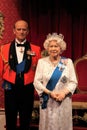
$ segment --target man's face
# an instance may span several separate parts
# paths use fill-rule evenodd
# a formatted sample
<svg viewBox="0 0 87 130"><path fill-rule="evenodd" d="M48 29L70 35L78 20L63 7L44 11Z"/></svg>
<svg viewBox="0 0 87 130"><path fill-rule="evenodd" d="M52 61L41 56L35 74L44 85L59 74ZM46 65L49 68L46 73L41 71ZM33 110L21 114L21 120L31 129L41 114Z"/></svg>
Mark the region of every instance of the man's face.
<svg viewBox="0 0 87 130"><path fill-rule="evenodd" d="M13 30L14 33L17 39L21 42L25 39L28 34L29 30L28 29L28 24L24 21L18 21L18 23L17 21Z"/></svg>

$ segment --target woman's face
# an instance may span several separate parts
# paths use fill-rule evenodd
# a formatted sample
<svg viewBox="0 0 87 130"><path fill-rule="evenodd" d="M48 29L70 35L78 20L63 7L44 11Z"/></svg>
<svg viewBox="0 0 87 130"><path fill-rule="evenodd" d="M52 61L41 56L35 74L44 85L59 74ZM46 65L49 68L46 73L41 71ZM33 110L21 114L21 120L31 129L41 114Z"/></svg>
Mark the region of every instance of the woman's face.
<svg viewBox="0 0 87 130"><path fill-rule="evenodd" d="M56 40L52 40L52 42L51 40L48 46L48 50L47 48L48 51L48 54L52 57L56 57L60 55L61 49Z"/></svg>

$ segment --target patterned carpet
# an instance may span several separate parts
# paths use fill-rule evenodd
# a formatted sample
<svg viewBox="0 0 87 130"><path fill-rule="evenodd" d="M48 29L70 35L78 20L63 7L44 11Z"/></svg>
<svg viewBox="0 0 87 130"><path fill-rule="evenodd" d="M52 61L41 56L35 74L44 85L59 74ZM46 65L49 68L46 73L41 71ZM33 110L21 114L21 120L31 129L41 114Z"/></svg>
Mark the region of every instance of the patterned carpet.
<svg viewBox="0 0 87 130"><path fill-rule="evenodd" d="M79 110L73 110L73 125L76 126L81 127L85 127L87 130L87 109L83 109L85 110L81 109Z"/></svg>

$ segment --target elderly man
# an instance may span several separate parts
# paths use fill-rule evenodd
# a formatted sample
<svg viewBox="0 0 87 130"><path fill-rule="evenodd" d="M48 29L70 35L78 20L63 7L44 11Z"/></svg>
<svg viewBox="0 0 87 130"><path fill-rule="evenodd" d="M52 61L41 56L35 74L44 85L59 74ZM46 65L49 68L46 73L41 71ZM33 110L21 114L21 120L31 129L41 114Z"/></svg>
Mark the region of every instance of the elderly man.
<svg viewBox="0 0 87 130"><path fill-rule="evenodd" d="M20 130L29 130L29 126L31 118L32 110L33 106L34 94L33 79L34 81L35 68L37 64L37 62L40 57L40 47L37 46L32 44L27 41L26 36L27 36L29 31L28 24L27 22L23 20L20 20L16 22L13 29L13 32L15 36L15 38L12 42L1 46L0 57L0 77L2 77L3 81L2 87L4 88L5 96L5 106L6 124L6 130L16 130L17 115L19 112Z"/></svg>

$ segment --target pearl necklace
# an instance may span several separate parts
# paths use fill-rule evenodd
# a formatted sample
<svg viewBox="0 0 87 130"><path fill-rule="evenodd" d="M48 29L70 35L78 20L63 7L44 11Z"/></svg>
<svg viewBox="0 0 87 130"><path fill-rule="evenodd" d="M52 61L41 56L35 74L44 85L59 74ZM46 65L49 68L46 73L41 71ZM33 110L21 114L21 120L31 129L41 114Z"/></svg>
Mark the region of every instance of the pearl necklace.
<svg viewBox="0 0 87 130"><path fill-rule="evenodd" d="M53 61L49 58L51 62L51 63L54 67L59 64L57 63L59 62L61 57L59 57L59 58Z"/></svg>
<svg viewBox="0 0 87 130"><path fill-rule="evenodd" d="M54 61L56 62L51 62L54 67L57 65L58 65L58 61Z"/></svg>

